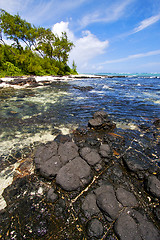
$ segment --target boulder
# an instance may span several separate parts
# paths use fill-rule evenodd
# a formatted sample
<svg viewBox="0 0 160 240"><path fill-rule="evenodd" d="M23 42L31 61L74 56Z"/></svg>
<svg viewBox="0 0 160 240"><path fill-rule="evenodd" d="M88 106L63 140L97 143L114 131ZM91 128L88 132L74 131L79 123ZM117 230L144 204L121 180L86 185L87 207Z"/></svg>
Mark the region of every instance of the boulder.
<svg viewBox="0 0 160 240"><path fill-rule="evenodd" d="M129 170L135 173L136 173L139 178L143 178L145 177L145 173L151 166L151 165L147 160L147 159L142 153L134 151L132 149L128 151L127 152L124 156L123 160L125 165L126 165Z"/></svg>
<svg viewBox="0 0 160 240"><path fill-rule="evenodd" d="M100 187L100 189L97 189L96 196L97 194L97 204L100 209L104 212L108 220L111 221L115 220L118 216L120 208L117 200L115 194L114 190L112 186L108 186L104 187Z"/></svg>
<svg viewBox="0 0 160 240"><path fill-rule="evenodd" d="M58 150L58 154L60 157L60 161L61 159L62 164L65 164L76 157L78 157L79 156L78 149L77 145L75 143L71 142L67 142L63 144L63 143L60 144Z"/></svg>
<svg viewBox="0 0 160 240"><path fill-rule="evenodd" d="M55 177L61 168L62 166L62 164L59 157L57 156L52 156L52 157L44 162L42 162L44 163L40 165L40 169L39 170L41 175L46 178L49 179Z"/></svg>
<svg viewBox="0 0 160 240"><path fill-rule="evenodd" d="M91 169L89 165L83 159L79 157L76 157L76 158L69 162L60 169L57 175L56 179L56 183L58 183L64 190L69 191L75 190L84 185L88 183L91 178Z"/></svg>
<svg viewBox="0 0 160 240"><path fill-rule="evenodd" d="M117 189L116 192L116 196L119 202L125 207L134 207L138 206L138 202L137 202L136 198L133 193L130 192L121 187Z"/></svg>
<svg viewBox="0 0 160 240"><path fill-rule="evenodd" d="M136 223L132 217L131 217L126 213L122 213L116 222L114 226L114 228L115 232L120 240L142 240L142 239L139 232L138 227Z"/></svg>

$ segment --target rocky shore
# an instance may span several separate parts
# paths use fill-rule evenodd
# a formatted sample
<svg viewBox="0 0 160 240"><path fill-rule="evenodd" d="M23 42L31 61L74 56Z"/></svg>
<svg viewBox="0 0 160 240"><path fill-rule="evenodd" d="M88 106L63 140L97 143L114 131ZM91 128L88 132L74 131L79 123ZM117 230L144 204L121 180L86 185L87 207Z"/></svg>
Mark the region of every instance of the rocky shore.
<svg viewBox="0 0 160 240"><path fill-rule="evenodd" d="M130 141L122 135L115 131L116 126L109 118L106 112L101 111L95 113L92 119L90 119L86 128L78 128L69 135L58 135L55 140L46 144L41 144L35 149L28 154L18 167L12 184L4 190L3 196L7 204L6 208L0 211L0 235L1 239L78 239L134 240L160 240L160 208L159 204L160 194L160 172L158 164L152 160L151 155L152 149L144 148L131 138ZM159 123L157 119L155 126L159 129ZM158 142L156 148L160 147Z"/></svg>
<svg viewBox="0 0 160 240"><path fill-rule="evenodd" d="M80 74L78 75L60 76L34 76L10 77L1 78L0 81L0 89L6 87L10 87L18 89L21 88L29 88L46 86L51 84L56 81L65 81L77 79L94 78L105 78L105 76L91 75L84 74Z"/></svg>

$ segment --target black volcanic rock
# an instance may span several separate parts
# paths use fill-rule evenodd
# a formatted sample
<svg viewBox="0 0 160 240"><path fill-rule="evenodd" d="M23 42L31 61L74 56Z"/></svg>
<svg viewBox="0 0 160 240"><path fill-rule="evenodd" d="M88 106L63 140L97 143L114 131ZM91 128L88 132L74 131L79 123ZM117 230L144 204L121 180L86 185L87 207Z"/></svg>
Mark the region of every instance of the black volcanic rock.
<svg viewBox="0 0 160 240"><path fill-rule="evenodd" d="M78 189L79 187L84 185L88 183L91 178L91 169L90 167L82 158L78 157L69 162L61 168L57 175L56 179L56 183L60 185L64 190L68 191L72 191Z"/></svg>
<svg viewBox="0 0 160 240"><path fill-rule="evenodd" d="M95 115L94 113L93 118L89 120L88 125L89 127L94 129L97 130L103 129L104 130L113 130L115 128L115 124L108 118L108 114L106 112L102 111L97 111L99 112L95 112Z"/></svg>
<svg viewBox="0 0 160 240"><path fill-rule="evenodd" d="M160 198L160 182L156 176L152 175L153 176L149 176L147 180L146 187L148 192L152 194L150 195L156 196L154 197Z"/></svg>

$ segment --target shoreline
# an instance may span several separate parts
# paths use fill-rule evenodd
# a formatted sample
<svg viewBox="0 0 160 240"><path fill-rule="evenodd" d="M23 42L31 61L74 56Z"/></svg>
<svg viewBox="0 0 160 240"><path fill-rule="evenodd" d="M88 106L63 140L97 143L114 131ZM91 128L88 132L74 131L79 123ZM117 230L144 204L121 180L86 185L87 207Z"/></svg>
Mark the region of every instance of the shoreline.
<svg viewBox="0 0 160 240"><path fill-rule="evenodd" d="M49 85L54 82L59 81L63 81L63 82L67 81L71 81L76 79L96 78L94 79L100 78L98 79L107 78L104 76L94 75L80 74L79 75L75 75L57 76L15 76L0 78L0 89L10 87L17 89L32 87L40 87L44 86Z"/></svg>
<svg viewBox="0 0 160 240"><path fill-rule="evenodd" d="M108 78L106 79L116 78L120 78L118 79L124 78L128 78L126 77L133 78L135 77L140 78L151 78L149 79L156 78L160 79L160 76L156 76L134 75L135 74L131 75L118 75L112 74L114 75L96 74L77 74L79 75L75 75L55 76L34 76L30 75L24 76L13 76L0 78L0 89L4 88L11 87L15 89L27 88L31 87L42 87L50 84L57 81L63 81L63 82L67 81L71 81L79 79L101 79Z"/></svg>

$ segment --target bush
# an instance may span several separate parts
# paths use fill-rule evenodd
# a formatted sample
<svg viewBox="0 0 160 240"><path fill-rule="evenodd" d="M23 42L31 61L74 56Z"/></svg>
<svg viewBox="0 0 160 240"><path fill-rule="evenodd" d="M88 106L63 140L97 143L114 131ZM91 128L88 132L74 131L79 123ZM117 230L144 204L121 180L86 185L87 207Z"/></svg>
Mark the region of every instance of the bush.
<svg viewBox="0 0 160 240"><path fill-rule="evenodd" d="M2 64L2 68L5 72L7 76L13 76L22 75L22 72L18 67L14 66L15 65L10 62L7 62L6 60L6 62Z"/></svg>

